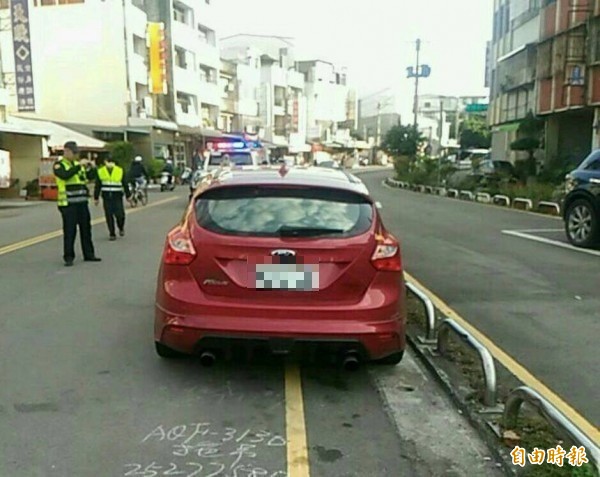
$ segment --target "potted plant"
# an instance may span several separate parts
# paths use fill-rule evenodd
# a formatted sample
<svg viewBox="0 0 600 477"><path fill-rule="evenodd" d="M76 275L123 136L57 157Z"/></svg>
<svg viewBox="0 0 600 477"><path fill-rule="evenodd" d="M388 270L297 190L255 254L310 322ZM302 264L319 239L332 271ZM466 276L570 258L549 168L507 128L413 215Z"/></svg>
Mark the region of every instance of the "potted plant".
<svg viewBox="0 0 600 477"><path fill-rule="evenodd" d="M39 179L35 179L30 181L29 180L26 184L25 189L27 191L26 200L35 199L39 199L40 195Z"/></svg>

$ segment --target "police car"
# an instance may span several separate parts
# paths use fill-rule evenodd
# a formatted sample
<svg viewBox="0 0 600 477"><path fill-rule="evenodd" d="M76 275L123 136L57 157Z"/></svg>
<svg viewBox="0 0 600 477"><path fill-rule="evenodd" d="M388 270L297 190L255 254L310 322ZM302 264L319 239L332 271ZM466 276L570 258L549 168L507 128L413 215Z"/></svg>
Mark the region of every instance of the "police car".
<svg viewBox="0 0 600 477"><path fill-rule="evenodd" d="M201 182L210 175L218 174L222 170L254 168L258 165L258 156L254 154L248 143L242 140L236 141L225 141L214 144L209 156L204 162L200 168L195 171L190 181L190 199Z"/></svg>

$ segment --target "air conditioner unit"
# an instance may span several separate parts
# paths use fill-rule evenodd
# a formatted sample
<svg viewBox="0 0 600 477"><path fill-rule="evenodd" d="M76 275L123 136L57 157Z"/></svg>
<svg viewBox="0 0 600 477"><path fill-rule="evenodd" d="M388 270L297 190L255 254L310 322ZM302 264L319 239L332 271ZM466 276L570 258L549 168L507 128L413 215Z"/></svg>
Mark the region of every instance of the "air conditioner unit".
<svg viewBox="0 0 600 477"><path fill-rule="evenodd" d="M227 86L227 91L230 92L234 92L235 90L235 84L233 82L229 82Z"/></svg>

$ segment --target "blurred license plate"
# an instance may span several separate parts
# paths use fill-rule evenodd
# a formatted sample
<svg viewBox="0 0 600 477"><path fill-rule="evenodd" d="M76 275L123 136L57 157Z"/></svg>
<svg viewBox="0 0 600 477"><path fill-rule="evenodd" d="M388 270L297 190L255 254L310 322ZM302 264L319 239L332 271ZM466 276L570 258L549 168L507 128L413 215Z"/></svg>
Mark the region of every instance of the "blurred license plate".
<svg viewBox="0 0 600 477"><path fill-rule="evenodd" d="M316 291L319 285L319 274L317 265L279 264L258 264L256 267L256 289L273 290Z"/></svg>

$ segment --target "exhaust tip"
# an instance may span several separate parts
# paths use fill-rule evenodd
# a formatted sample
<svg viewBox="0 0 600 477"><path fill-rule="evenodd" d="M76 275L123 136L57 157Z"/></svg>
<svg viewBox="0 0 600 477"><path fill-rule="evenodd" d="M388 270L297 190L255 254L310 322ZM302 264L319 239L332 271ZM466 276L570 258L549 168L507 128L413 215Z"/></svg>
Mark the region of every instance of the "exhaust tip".
<svg viewBox="0 0 600 477"><path fill-rule="evenodd" d="M209 351L205 351L201 354L200 359L200 363L205 367L211 367L215 364L216 360L216 356L211 352Z"/></svg>
<svg viewBox="0 0 600 477"><path fill-rule="evenodd" d="M349 371L353 372L358 370L360 367L360 361L358 353L349 353L343 358L342 366L345 371Z"/></svg>

